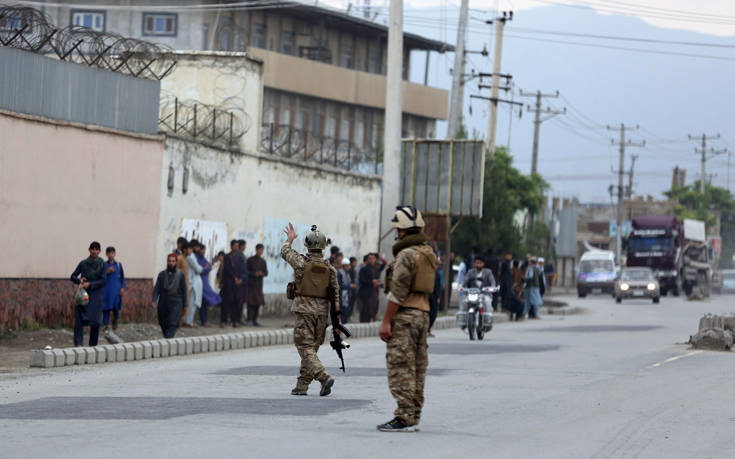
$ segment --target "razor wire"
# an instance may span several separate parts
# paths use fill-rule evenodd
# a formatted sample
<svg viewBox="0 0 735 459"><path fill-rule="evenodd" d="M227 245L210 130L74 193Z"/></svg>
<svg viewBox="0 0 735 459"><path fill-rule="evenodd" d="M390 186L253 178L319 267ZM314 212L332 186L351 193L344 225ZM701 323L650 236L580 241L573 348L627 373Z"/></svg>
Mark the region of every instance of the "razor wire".
<svg viewBox="0 0 735 459"><path fill-rule="evenodd" d="M0 4L0 45L55 57L61 60L99 68L147 79L160 80L170 73L176 64L171 48L167 46L108 32L100 32L81 26L70 26L63 28L57 28L46 14L34 8L19 6L9 6Z"/></svg>
<svg viewBox="0 0 735 459"><path fill-rule="evenodd" d="M232 147L250 129L250 119L242 110L225 108L206 104L193 100L181 100L169 93L162 91L160 99L159 120L159 131L222 146Z"/></svg>

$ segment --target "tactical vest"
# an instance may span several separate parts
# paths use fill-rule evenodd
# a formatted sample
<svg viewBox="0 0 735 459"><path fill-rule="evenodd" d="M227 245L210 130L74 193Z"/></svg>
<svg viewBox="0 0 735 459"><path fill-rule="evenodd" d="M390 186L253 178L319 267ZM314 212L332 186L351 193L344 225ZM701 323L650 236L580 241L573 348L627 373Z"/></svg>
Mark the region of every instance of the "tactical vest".
<svg viewBox="0 0 735 459"><path fill-rule="evenodd" d="M415 262L414 274L412 279L411 292L429 294L433 293L435 286L435 280L437 264L438 262L433 252L430 248L423 249L417 248L414 254Z"/></svg>
<svg viewBox="0 0 735 459"><path fill-rule="evenodd" d="M411 293L430 294L434 292L435 283L436 269L438 262L433 252L429 247L425 249L417 247L413 247L406 250L411 250L414 261L414 269L412 275L410 290ZM385 292L389 294L391 287L394 261L389 267L386 273L386 283Z"/></svg>
<svg viewBox="0 0 735 459"><path fill-rule="evenodd" d="M328 299L328 288L330 285L330 268L326 261L318 260L309 260L306 264L303 275L300 282L295 282L295 294L301 296Z"/></svg>

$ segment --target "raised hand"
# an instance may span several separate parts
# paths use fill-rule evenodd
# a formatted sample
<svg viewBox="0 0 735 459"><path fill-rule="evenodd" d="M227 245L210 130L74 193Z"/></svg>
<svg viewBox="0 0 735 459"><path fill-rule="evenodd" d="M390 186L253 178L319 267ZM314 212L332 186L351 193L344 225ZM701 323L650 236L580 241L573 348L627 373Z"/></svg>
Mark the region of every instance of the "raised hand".
<svg viewBox="0 0 735 459"><path fill-rule="evenodd" d="M284 232L287 236L287 242L291 243L294 240L298 237L295 229L292 223L290 221L286 227L285 226Z"/></svg>

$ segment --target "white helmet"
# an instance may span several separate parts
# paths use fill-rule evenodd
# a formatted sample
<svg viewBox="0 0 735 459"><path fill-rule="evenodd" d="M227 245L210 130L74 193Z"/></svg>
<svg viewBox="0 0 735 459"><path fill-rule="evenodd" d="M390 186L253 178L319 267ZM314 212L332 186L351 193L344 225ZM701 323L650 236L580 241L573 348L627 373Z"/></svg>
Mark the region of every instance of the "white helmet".
<svg viewBox="0 0 735 459"><path fill-rule="evenodd" d="M404 229L423 228L425 225L421 212L412 206L398 206L393 218L392 223L393 228L400 229Z"/></svg>

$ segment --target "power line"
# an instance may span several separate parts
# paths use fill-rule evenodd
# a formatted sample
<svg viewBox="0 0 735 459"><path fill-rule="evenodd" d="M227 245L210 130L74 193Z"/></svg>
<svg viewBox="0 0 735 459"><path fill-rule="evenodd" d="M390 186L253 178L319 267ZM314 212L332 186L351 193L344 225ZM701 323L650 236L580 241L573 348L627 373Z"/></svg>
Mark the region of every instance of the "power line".
<svg viewBox="0 0 735 459"><path fill-rule="evenodd" d="M709 19L705 18L694 19L691 15L681 15L670 13L655 13L638 10L631 8L627 8L623 10L604 5L600 6L588 1L582 4L574 4L560 3L556 1L548 0L532 0L541 3L578 9L588 10L592 9L599 12L617 14L636 17L646 17L658 19L665 19L674 21L705 24L711 24L730 25L735 24L735 22L726 19L722 20L718 18Z"/></svg>
<svg viewBox="0 0 735 459"><path fill-rule="evenodd" d="M680 14L690 16L697 16L715 18L717 19L722 18L728 18L735 19L735 16L731 16L719 14L700 13L696 11L688 10L681 10L670 8L665 8L643 5L615 0L597 0L598 2L616 4L624 6L663 12L670 14Z"/></svg>
<svg viewBox="0 0 735 459"><path fill-rule="evenodd" d="M509 32L517 32L534 34L553 35L590 38L609 40L662 44L669 44L687 46L695 46L721 48L735 49L735 45L711 43L668 40L655 39L639 37L633 37L606 35L593 34L570 32L538 29L514 27L509 29Z"/></svg>
<svg viewBox="0 0 735 459"><path fill-rule="evenodd" d="M635 52L650 54L670 55L717 60L728 61L735 61L735 58L731 58L722 56L703 55L699 54L684 53L637 48L623 47L608 45L595 44L549 39L545 39L507 34L506 37L528 40L556 43L569 45L589 47L611 49Z"/></svg>

